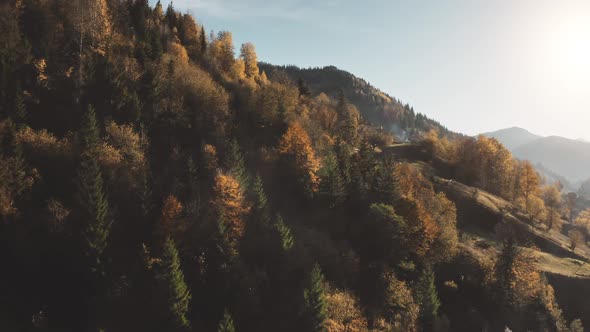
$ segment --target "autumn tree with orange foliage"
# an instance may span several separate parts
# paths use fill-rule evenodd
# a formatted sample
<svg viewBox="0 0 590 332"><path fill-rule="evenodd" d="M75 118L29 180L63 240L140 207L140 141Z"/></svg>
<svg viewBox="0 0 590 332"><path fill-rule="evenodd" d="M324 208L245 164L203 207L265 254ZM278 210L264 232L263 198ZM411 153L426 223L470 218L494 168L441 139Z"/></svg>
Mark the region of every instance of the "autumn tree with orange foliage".
<svg viewBox="0 0 590 332"><path fill-rule="evenodd" d="M320 180L317 174L320 168L320 163L316 157L309 136L299 122L293 122L289 127L287 131L280 140L278 150L285 160L287 167L291 168L291 175L299 182L301 190L306 197L312 197L319 189Z"/></svg>
<svg viewBox="0 0 590 332"><path fill-rule="evenodd" d="M396 207L399 214L405 217L410 228L412 247L420 256L425 255L433 245L436 249L432 257L433 261L443 261L452 257L455 253L458 241L456 222L457 214L455 204L446 198L443 193L435 193L432 183L427 179L417 167L407 163L399 163L394 167L394 172L398 193L401 198L398 202Z"/></svg>
<svg viewBox="0 0 590 332"><path fill-rule="evenodd" d="M517 308L521 308L530 303L537 295L541 288L541 276L536 267L536 259L526 250L518 247L512 239L508 239L504 243L502 250L498 257L495 267L495 275L498 293L500 300Z"/></svg>
<svg viewBox="0 0 590 332"><path fill-rule="evenodd" d="M489 192L507 199L511 199L513 194L515 167L514 160L510 152L495 139L480 135L476 139L472 138L466 138L459 141L455 152L457 157L459 178L467 184L476 186Z"/></svg>
<svg viewBox="0 0 590 332"><path fill-rule="evenodd" d="M230 175L219 172L215 178L213 190L213 197L211 202L215 215L220 222L223 222L226 230L226 238L234 254L238 252L239 243L244 236L245 228L245 218L251 208L246 205L242 188L240 186L238 181Z"/></svg>
<svg viewBox="0 0 590 332"><path fill-rule="evenodd" d="M540 179L538 174L531 163L527 160L520 162L518 169L518 173L516 183L515 197L518 204L524 207L531 196L539 196L540 192Z"/></svg>
<svg viewBox="0 0 590 332"><path fill-rule="evenodd" d="M542 195L546 209L546 215L543 221L546 226L546 230L549 231L554 228L561 228L561 193L556 184L543 187Z"/></svg>
<svg viewBox="0 0 590 332"><path fill-rule="evenodd" d="M163 204L160 218L160 222L158 226L158 231L163 239L167 236L174 236L183 232L186 228L186 226L179 218L183 211L183 206L181 202L173 195L168 195L164 201Z"/></svg>

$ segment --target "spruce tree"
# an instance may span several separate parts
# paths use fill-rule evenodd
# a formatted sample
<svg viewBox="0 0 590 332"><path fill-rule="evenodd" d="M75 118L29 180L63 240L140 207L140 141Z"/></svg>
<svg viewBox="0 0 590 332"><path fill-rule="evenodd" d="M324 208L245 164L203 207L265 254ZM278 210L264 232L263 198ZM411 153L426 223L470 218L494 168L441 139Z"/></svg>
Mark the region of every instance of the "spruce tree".
<svg viewBox="0 0 590 332"><path fill-rule="evenodd" d="M230 173L240 184L241 188L247 188L249 180L249 177L245 166L244 157L241 151L239 144L235 138L230 143L226 159L226 166Z"/></svg>
<svg viewBox="0 0 590 332"><path fill-rule="evenodd" d="M229 312L226 310L223 317L218 326L218 332L235 332L235 328L234 325L233 320Z"/></svg>
<svg viewBox="0 0 590 332"><path fill-rule="evenodd" d="M346 188L344 180L340 172L337 161L333 155L329 155L326 159L324 164L323 175L321 179L320 188L321 192L327 199L331 208L337 207L343 203L346 197Z"/></svg>
<svg viewBox="0 0 590 332"><path fill-rule="evenodd" d="M95 272L102 272L103 265L102 260L102 255L107 245L108 239L110 233L111 223L109 219L109 207L103 187L103 181L101 169L96 159L96 153L99 142L99 137L95 114L91 107L85 115L80 133L80 139L82 148L81 159L81 164L78 173L78 198L85 224L83 232L83 236L86 256L90 259L91 270Z"/></svg>
<svg viewBox="0 0 590 332"><path fill-rule="evenodd" d="M289 250L293 247L294 243L290 228L284 223L283 216L277 215L275 219L274 228L276 232L282 251L285 252Z"/></svg>
<svg viewBox="0 0 590 332"><path fill-rule="evenodd" d="M198 215L200 210L200 199L199 182L198 171L194 161L192 158L188 158L187 163L187 184L186 182L187 190L187 197L188 201L186 205L188 213L193 217Z"/></svg>
<svg viewBox="0 0 590 332"><path fill-rule="evenodd" d="M22 145L17 139L14 139L14 149L13 166L15 186L15 191L17 196L22 194L25 190L27 186L26 181L26 162L24 156Z"/></svg>
<svg viewBox="0 0 590 332"><path fill-rule="evenodd" d="M199 36L200 42L200 46L201 54L204 56L207 49L207 43L205 30L203 26L201 26L201 31Z"/></svg>
<svg viewBox="0 0 590 332"><path fill-rule="evenodd" d="M433 328L436 319L438 315L438 310L440 306L440 300L439 300L435 284L435 278L434 273L429 264L423 270L416 284L416 299L420 306L420 315L424 330L429 331Z"/></svg>
<svg viewBox="0 0 590 332"><path fill-rule="evenodd" d="M165 14L165 18L167 22L170 29L170 30L174 30L174 29L177 25L177 19L176 12L173 6L172 2L170 2L168 6Z"/></svg>
<svg viewBox="0 0 590 332"><path fill-rule="evenodd" d="M160 284L167 307L167 317L168 331L173 330L179 331L188 330L190 323L187 317L191 295L189 290L185 282L183 273L180 266L180 261L178 252L174 242L170 237L167 237L164 243L162 260L156 273L156 277Z"/></svg>
<svg viewBox="0 0 590 332"><path fill-rule="evenodd" d="M270 221L270 208L268 204L268 200L264 190L262 178L258 174L254 180L252 188L252 197L253 203L252 210L253 216L257 219L256 221L260 226L268 225Z"/></svg>
<svg viewBox="0 0 590 332"><path fill-rule="evenodd" d="M349 145L339 139L338 139L334 147L334 149L339 168L344 182L347 188L349 188L351 184L352 178L351 180L352 175L351 174L352 170L351 159L351 149Z"/></svg>
<svg viewBox="0 0 590 332"><path fill-rule="evenodd" d="M316 263L313 268L309 277L304 293L303 313L302 322L304 326L304 331L315 332L322 332L327 331L325 325L328 314L328 306L325 297L325 291L324 278L318 264Z"/></svg>
<svg viewBox="0 0 590 332"><path fill-rule="evenodd" d="M299 94L300 96L309 97L311 96L311 92L309 88L305 83L302 78L299 78L297 83L298 87Z"/></svg>
<svg viewBox="0 0 590 332"><path fill-rule="evenodd" d="M23 93L20 82L17 81L16 86L16 91L14 101L14 116L16 123L20 126L18 127L23 126L26 120L27 116L26 107L24 102Z"/></svg>
<svg viewBox="0 0 590 332"><path fill-rule="evenodd" d="M386 160L379 163L375 170L373 177L373 183L372 187L373 191L373 198L374 202L383 203L392 205L395 201L397 197L396 182L393 170L393 166L390 161Z"/></svg>
<svg viewBox="0 0 590 332"><path fill-rule="evenodd" d="M10 152L11 158L12 177L14 182L14 191L17 196L23 193L26 188L26 162L24 156L23 149L22 145L17 138L17 129L15 124L9 118L7 122L7 126L9 131L7 142L8 147L7 147Z"/></svg>

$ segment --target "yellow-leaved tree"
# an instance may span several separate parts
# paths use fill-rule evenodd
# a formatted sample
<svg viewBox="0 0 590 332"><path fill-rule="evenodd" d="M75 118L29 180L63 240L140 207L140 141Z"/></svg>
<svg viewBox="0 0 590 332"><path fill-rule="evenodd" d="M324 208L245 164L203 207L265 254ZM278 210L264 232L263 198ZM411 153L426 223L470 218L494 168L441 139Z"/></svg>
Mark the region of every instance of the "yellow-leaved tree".
<svg viewBox="0 0 590 332"><path fill-rule="evenodd" d="M319 184L320 180L317 173L320 167L320 162L316 157L309 136L299 122L293 122L289 127L279 142L279 152L286 161L287 167L291 168L291 174L299 183L303 192L306 196L310 197L319 190Z"/></svg>
<svg viewBox="0 0 590 332"><path fill-rule="evenodd" d="M245 202L243 191L239 183L233 176L219 172L214 179L213 196L211 202L215 215L220 223L222 221L225 231L225 236L234 254L237 253L239 244L244 235L245 227L245 218L250 209Z"/></svg>
<svg viewBox="0 0 590 332"><path fill-rule="evenodd" d="M549 231L554 228L560 228L561 224L561 193L556 184L543 187L542 195L546 209L546 213L545 217L543 221L546 226L546 230Z"/></svg>
<svg viewBox="0 0 590 332"><path fill-rule="evenodd" d="M246 77L254 79L258 77L259 71L256 51L255 50L255 46L250 42L242 44L241 48L241 52L240 56L244 63L245 67L245 73Z"/></svg>

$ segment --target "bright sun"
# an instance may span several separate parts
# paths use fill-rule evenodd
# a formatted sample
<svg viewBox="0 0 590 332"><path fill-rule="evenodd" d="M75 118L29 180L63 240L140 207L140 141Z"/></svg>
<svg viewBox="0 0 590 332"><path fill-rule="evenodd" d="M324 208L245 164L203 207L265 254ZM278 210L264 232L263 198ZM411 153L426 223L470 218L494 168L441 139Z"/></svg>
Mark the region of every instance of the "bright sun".
<svg viewBox="0 0 590 332"><path fill-rule="evenodd" d="M552 27L548 35L547 46L551 47L550 53L551 57L550 63L554 74L561 80L569 81L569 83L580 84L587 82L590 74L590 19L581 15L575 15L565 18L563 18Z"/></svg>

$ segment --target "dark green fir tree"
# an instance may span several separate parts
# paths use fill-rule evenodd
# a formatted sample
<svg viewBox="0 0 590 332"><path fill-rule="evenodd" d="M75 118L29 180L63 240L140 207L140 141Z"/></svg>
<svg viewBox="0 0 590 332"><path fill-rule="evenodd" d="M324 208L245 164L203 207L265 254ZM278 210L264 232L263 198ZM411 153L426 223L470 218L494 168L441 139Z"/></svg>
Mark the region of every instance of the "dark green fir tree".
<svg viewBox="0 0 590 332"><path fill-rule="evenodd" d="M159 282L166 303L167 313L166 325L168 325L168 331L185 331L189 329L190 323L187 316L189 308L189 303L191 299L191 294L185 282L183 273L181 269L179 255L174 241L168 236L164 243L162 259L156 272L156 277Z"/></svg>
<svg viewBox="0 0 590 332"><path fill-rule="evenodd" d="M328 307L325 296L325 282L320 266L316 263L311 272L304 291L304 297L302 323L304 326L304 331L315 332L322 332L327 331L326 326L326 322L328 314Z"/></svg>

